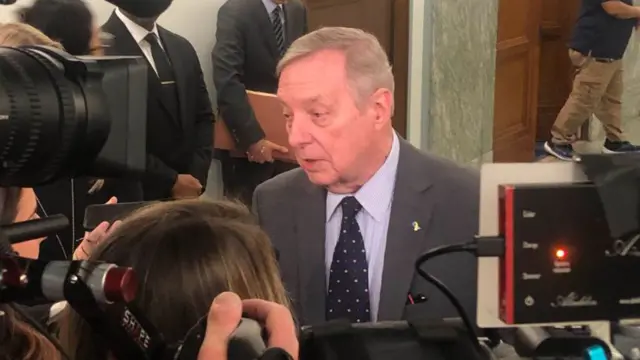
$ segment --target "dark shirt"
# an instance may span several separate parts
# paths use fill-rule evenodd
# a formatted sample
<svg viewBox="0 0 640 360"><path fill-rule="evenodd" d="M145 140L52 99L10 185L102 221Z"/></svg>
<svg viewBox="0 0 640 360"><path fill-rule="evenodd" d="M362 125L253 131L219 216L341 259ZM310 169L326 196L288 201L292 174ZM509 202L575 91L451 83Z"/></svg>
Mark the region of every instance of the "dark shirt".
<svg viewBox="0 0 640 360"><path fill-rule="evenodd" d="M571 48L585 55L590 55L596 58L615 59L622 59L634 27L638 20L633 18L631 19L620 19L612 16L607 13L601 5L608 0L582 0L582 4L579 17L574 28L573 34L570 44ZM633 0L618 0L629 5L633 5Z"/></svg>

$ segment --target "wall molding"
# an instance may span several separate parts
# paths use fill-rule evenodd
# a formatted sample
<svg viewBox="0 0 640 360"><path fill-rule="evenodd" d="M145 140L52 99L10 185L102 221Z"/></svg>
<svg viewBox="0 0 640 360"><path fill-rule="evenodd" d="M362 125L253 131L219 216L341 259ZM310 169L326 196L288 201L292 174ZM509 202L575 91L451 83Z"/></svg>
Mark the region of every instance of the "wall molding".
<svg viewBox="0 0 640 360"><path fill-rule="evenodd" d="M430 66L425 67L425 64L430 65L431 46L431 22L424 16L431 13L426 11L431 7L432 0L410 0L409 58L408 87L407 105L408 109L407 114L407 138L410 143L416 147L421 149L426 150L428 146L428 125L423 121L426 107L428 110L428 103L425 99L425 94L428 94L430 78ZM428 53L429 59L425 58Z"/></svg>

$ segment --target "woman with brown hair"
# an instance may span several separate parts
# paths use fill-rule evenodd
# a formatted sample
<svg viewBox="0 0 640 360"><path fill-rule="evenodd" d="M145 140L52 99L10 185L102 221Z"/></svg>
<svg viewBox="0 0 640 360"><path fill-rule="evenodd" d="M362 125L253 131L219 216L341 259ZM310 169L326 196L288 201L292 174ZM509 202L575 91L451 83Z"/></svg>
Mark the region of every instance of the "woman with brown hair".
<svg viewBox="0 0 640 360"><path fill-rule="evenodd" d="M0 328L0 360L60 360L60 355L54 345L41 333L35 330L21 319L18 319L14 309L6 305L0 305L0 323L2 323L2 328Z"/></svg>
<svg viewBox="0 0 640 360"><path fill-rule="evenodd" d="M60 360L59 354L52 342L48 340L44 334L36 330L27 324L24 317L28 315L23 312L17 313L20 309L10 305L0 303L0 360ZM21 195L23 189L17 188L0 188L0 225L6 225L14 222L21 211L20 207ZM1 248L2 253L10 252L9 244L3 244ZM2 31L3 25L0 25L0 37L5 33Z"/></svg>
<svg viewBox="0 0 640 360"><path fill-rule="evenodd" d="M183 200L151 205L131 215L92 252L88 259L132 267L141 281L135 304L164 336L167 343L176 343L183 339L187 332L202 317L206 315L214 298L221 293L229 291L236 293L243 299L261 299L289 306L289 301L281 282L273 249L267 236L261 229L248 209L242 205L226 201L212 202L193 200ZM66 309L60 318L60 338L63 346L72 359L79 360L91 359L106 360L110 351L74 310Z"/></svg>
<svg viewBox="0 0 640 360"><path fill-rule="evenodd" d="M47 46L57 48L62 50L63 48L61 44L52 40L39 30L27 24L21 23L5 23L0 25L0 45L9 47L28 46L32 46L36 45Z"/></svg>

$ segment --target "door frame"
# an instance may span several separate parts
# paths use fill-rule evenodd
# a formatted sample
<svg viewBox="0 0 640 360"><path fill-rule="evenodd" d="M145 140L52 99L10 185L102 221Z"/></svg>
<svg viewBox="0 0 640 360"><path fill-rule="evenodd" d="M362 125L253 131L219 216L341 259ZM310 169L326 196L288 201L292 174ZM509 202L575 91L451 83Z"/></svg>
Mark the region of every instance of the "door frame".
<svg viewBox="0 0 640 360"><path fill-rule="evenodd" d="M430 94L431 71L423 71L430 68L431 60L431 54L425 54L425 49L430 52L431 46L431 22L425 21L425 15L432 7L432 0L410 0L409 35L409 57L408 62L409 74L422 74L419 76L408 76L407 115L407 140L415 147L423 150L427 150L429 145L428 143L429 127L426 122L429 118L427 115L429 105L425 105L425 94Z"/></svg>

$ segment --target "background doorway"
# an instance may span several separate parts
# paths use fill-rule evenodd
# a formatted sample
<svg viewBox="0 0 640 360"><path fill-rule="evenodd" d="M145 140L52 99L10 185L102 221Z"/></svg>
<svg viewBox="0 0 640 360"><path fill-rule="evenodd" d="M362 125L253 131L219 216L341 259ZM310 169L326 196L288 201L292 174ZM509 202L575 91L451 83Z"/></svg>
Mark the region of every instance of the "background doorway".
<svg viewBox="0 0 640 360"><path fill-rule="evenodd" d="M498 35L496 54L496 75L494 109L493 145L495 162L521 162L532 161L535 156L536 140L543 141L548 138L551 125L570 92L573 72L567 53L567 44L579 10L580 0L499 0Z"/></svg>
<svg viewBox="0 0 640 360"><path fill-rule="evenodd" d="M359 28L374 34L386 51L392 65L395 79L395 111L393 121L394 128L401 136L406 138L407 118L408 74L409 52L409 14L410 0L304 0L308 10L309 31L325 26L342 26Z"/></svg>

